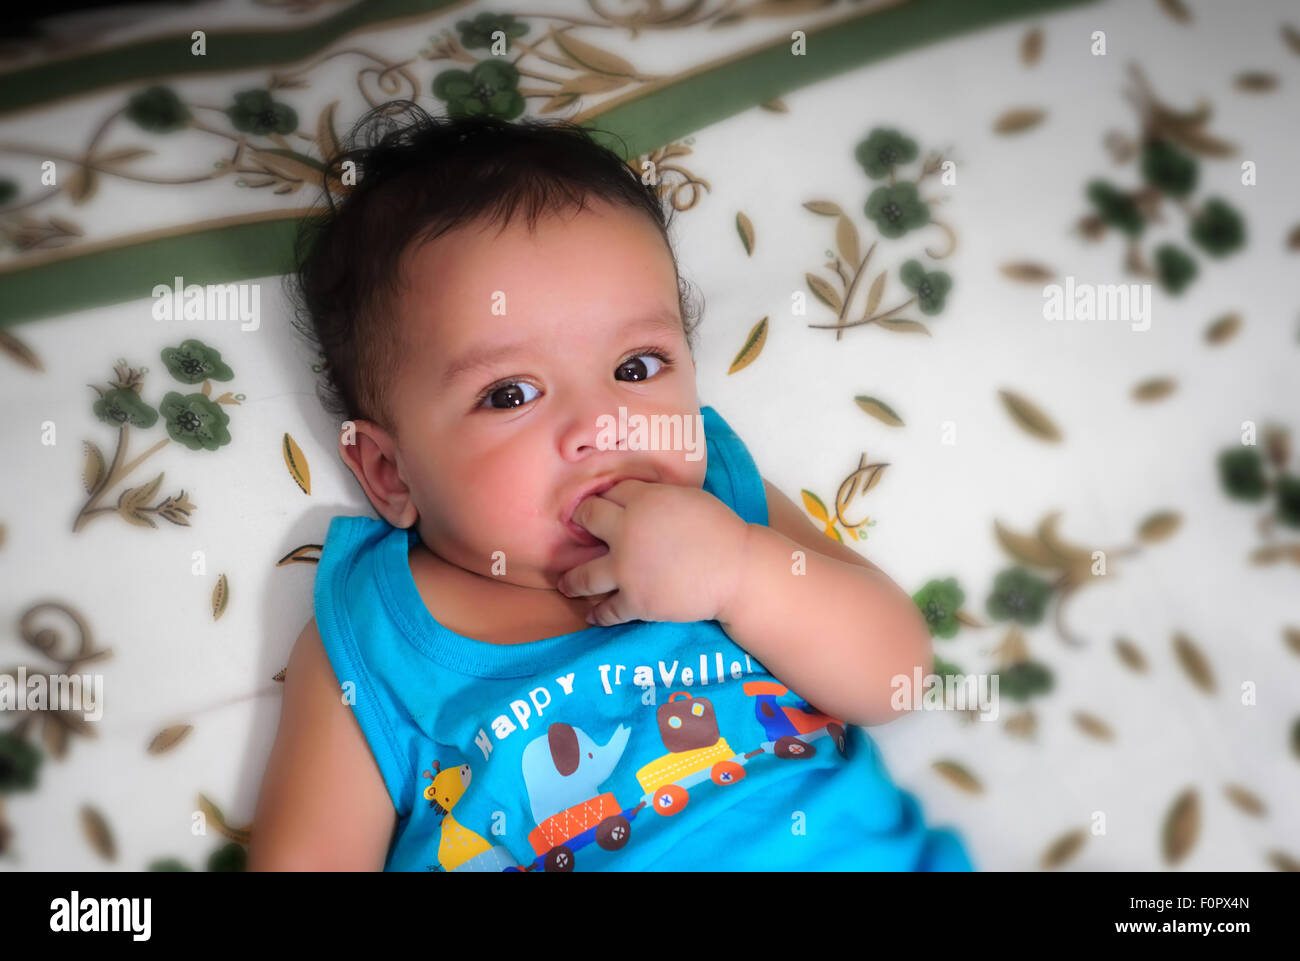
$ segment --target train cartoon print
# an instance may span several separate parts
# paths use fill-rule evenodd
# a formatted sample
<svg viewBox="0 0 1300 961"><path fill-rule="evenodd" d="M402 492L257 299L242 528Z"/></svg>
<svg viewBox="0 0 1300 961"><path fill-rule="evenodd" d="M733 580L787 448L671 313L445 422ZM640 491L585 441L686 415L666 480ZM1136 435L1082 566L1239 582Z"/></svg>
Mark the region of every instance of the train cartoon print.
<svg viewBox="0 0 1300 961"><path fill-rule="evenodd" d="M534 826L527 837L536 857L520 866L505 846L492 844L458 823L450 811L463 796L472 778L469 764L440 771L436 762L423 776L431 780L423 795L442 817L437 857L445 871L574 871L578 853L593 843L607 851L619 850L631 841L635 817L648 808L660 816L673 817L688 805L692 790L711 782L720 791L744 779L750 760L766 753L783 760L805 760L817 755L817 739L827 736L841 756L847 757L846 725L802 701L796 706L779 704L777 698L790 692L786 686L770 681L745 681L743 694L754 698L754 715L765 739L752 749L738 754L721 735L711 700L678 690L657 708L656 721L666 753L637 769L636 778L643 793L625 808L611 792L600 790L622 760L632 730L621 724L602 746L583 730L565 723L555 723L524 747L521 764Z"/></svg>

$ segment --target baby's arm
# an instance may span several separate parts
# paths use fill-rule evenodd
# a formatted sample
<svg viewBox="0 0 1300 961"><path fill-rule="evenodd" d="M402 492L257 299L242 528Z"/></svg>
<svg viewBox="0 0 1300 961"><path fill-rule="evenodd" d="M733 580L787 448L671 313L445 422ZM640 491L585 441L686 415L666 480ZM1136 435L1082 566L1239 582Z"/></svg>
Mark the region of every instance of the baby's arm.
<svg viewBox="0 0 1300 961"><path fill-rule="evenodd" d="M266 770L249 843L248 871L319 871L382 870L398 818L369 746L351 710L343 701L337 679L327 658L313 617L295 643L286 671L279 727Z"/></svg>
<svg viewBox="0 0 1300 961"><path fill-rule="evenodd" d="M884 723L901 715L891 707L891 679L899 673L911 678L916 665L927 675L933 664L932 642L926 621L910 597L878 568L847 547L827 537L774 486L766 482L770 526L750 524L739 587L717 621L740 647L750 651L770 672L821 711L846 722L863 726ZM803 550L803 573L796 572L793 552Z"/></svg>

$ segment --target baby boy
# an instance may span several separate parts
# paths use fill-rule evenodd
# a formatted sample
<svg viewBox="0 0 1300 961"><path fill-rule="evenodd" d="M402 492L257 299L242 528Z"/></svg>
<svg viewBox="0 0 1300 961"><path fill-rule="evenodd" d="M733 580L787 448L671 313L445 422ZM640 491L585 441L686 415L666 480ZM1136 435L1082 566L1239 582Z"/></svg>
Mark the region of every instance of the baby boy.
<svg viewBox="0 0 1300 961"><path fill-rule="evenodd" d="M343 426L338 449L378 516L334 517L317 568L314 614L290 654L279 730L263 784L250 849L250 869L533 870L762 870L783 869L970 870L970 862L953 832L925 828L915 798L893 785L864 727L894 719L891 679L932 666L929 629L910 597L877 567L823 533L756 469L743 442L697 395L693 315L656 188L583 129L563 122L432 119L410 104L376 108L387 134L334 159L328 170L343 200L304 229L298 284L304 327L327 359L328 408ZM673 424L666 445L628 436L644 423Z"/></svg>

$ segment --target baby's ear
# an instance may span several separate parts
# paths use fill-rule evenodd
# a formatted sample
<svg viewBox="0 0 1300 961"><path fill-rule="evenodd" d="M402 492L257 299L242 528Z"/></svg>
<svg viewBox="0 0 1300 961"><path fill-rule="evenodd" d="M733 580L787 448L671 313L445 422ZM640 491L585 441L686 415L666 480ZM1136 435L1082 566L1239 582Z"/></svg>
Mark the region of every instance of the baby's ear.
<svg viewBox="0 0 1300 961"><path fill-rule="evenodd" d="M340 432L338 451L340 456L356 478L377 513L393 526L405 529L418 521L418 511L411 496L410 489L400 475L397 463L397 449L395 440L386 430L370 421L357 420L349 423L352 429Z"/></svg>

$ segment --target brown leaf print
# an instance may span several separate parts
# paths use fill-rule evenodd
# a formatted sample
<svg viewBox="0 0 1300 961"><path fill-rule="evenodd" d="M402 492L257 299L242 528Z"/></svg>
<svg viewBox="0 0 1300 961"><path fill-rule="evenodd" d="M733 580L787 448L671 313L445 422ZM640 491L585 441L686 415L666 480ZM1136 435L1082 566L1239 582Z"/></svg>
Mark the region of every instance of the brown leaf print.
<svg viewBox="0 0 1300 961"><path fill-rule="evenodd" d="M764 317L761 321L752 328L748 335L745 343L733 361L728 371L729 375L742 369L754 361L761 352L765 343L768 322L768 318Z"/></svg>
<svg viewBox="0 0 1300 961"><path fill-rule="evenodd" d="M249 826L242 828L235 828L229 825L220 809L208 798L200 793L199 798L199 809L207 820L215 825L218 832L230 840L247 845L252 831Z"/></svg>
<svg viewBox="0 0 1300 961"><path fill-rule="evenodd" d="M1147 663L1140 651L1133 643L1121 637L1115 640L1116 651L1121 660L1127 667L1136 672L1145 673L1147 669Z"/></svg>
<svg viewBox="0 0 1300 961"><path fill-rule="evenodd" d="M1003 389L999 391L999 395L1016 424L1032 436L1050 442L1059 442L1062 438L1061 432L1054 423L1038 406L1021 395L1012 391Z"/></svg>
<svg viewBox="0 0 1300 961"><path fill-rule="evenodd" d="M1186 857L1198 838L1200 817L1198 796L1195 788L1188 788L1177 797L1166 814L1162 828L1161 846L1164 859L1168 864L1174 864Z"/></svg>
<svg viewBox="0 0 1300 961"><path fill-rule="evenodd" d="M1175 533L1181 524L1181 515L1171 511L1163 511L1148 516L1139 526L1137 535L1140 540L1149 543L1154 543L1167 539Z"/></svg>
<svg viewBox="0 0 1300 961"><path fill-rule="evenodd" d="M1234 83L1237 89L1244 92L1257 93L1269 92L1277 88L1278 82L1276 75L1263 71L1245 71L1237 75L1234 79Z"/></svg>
<svg viewBox="0 0 1300 961"><path fill-rule="evenodd" d="M1180 23L1189 23L1192 19L1192 15L1182 0L1159 0L1159 4L1162 10L1172 19Z"/></svg>
<svg viewBox="0 0 1300 961"><path fill-rule="evenodd" d="M1270 862L1277 870L1287 872L1295 872L1300 871L1300 859L1295 858L1283 851L1275 849L1269 852L1268 858Z"/></svg>
<svg viewBox="0 0 1300 961"><path fill-rule="evenodd" d="M292 477L305 494L310 495L310 474L307 461L299 446L289 434L285 432L283 440L283 454L285 463Z"/></svg>
<svg viewBox="0 0 1300 961"><path fill-rule="evenodd" d="M1300 657L1300 628L1289 626L1284 629L1284 639L1291 652Z"/></svg>
<svg viewBox="0 0 1300 961"><path fill-rule="evenodd" d="M844 216L842 209L836 203L829 201L809 201L802 205L811 212L824 216Z"/></svg>
<svg viewBox="0 0 1300 961"><path fill-rule="evenodd" d="M1162 399L1173 393L1176 388L1176 381L1171 378L1153 378L1141 382L1133 388L1132 395L1136 401L1148 403Z"/></svg>
<svg viewBox="0 0 1300 961"><path fill-rule="evenodd" d="M213 621L219 620L228 604L229 594L227 575L223 573L219 577L213 591L212 599Z"/></svg>
<svg viewBox="0 0 1300 961"><path fill-rule="evenodd" d="M281 566L292 563L318 563L323 545L319 544L305 544L294 549L276 562L276 566Z"/></svg>
<svg viewBox="0 0 1300 961"><path fill-rule="evenodd" d="M99 855L107 860L112 861L116 859L116 852L114 840L110 829L102 814L96 809L89 805L83 805L80 810L80 816L83 833Z"/></svg>
<svg viewBox="0 0 1300 961"><path fill-rule="evenodd" d="M1217 345L1227 341L1237 334L1241 325L1241 317L1237 312L1223 315L1211 322L1205 333L1206 342Z"/></svg>
<svg viewBox="0 0 1300 961"><path fill-rule="evenodd" d="M7 355L20 364L32 370L39 371L44 371L42 363L32 350L23 342L7 331L0 329L0 351Z"/></svg>
<svg viewBox="0 0 1300 961"><path fill-rule="evenodd" d="M1061 866L1075 856L1087 839L1087 831L1081 828L1067 833L1059 838L1047 849L1040 862L1043 870L1050 870Z"/></svg>
<svg viewBox="0 0 1300 961"><path fill-rule="evenodd" d="M958 788L969 793L979 794L983 792L982 784L963 766L954 761L944 760L932 761L932 768Z"/></svg>
<svg viewBox="0 0 1300 961"><path fill-rule="evenodd" d="M1112 741L1116 738L1112 729L1104 722L1092 715L1082 711L1076 711L1073 716L1074 721L1084 732L1097 739L1107 741Z"/></svg>
<svg viewBox="0 0 1300 961"><path fill-rule="evenodd" d="M1038 126L1046 118L1046 112L1040 108L1026 107L1008 109L998 116L994 124L994 132L1002 135L1020 133Z"/></svg>
<svg viewBox="0 0 1300 961"><path fill-rule="evenodd" d="M1020 50L1020 58L1023 65L1028 66L1033 66L1038 63L1041 58L1043 47L1043 31L1039 26L1026 31L1022 39Z"/></svg>
<svg viewBox="0 0 1300 961"><path fill-rule="evenodd" d="M841 255L855 270L861 262L860 238L856 227L848 217L840 216L837 221L836 236L836 243ZM874 308L869 307L866 312L868 316L873 312Z"/></svg>
<svg viewBox="0 0 1300 961"><path fill-rule="evenodd" d="M752 256L755 240L755 233L751 220L742 212L738 212L736 216L736 226L743 245L748 256Z"/></svg>
<svg viewBox="0 0 1300 961"><path fill-rule="evenodd" d="M1175 651L1179 664L1197 687L1209 694L1216 694L1216 684L1211 667L1199 648L1184 634L1180 632L1175 634L1174 641Z"/></svg>
<svg viewBox="0 0 1300 961"><path fill-rule="evenodd" d="M161 754L171 749L193 730L193 726L188 724L179 724L167 727L154 736L147 748L148 754Z"/></svg>
<svg viewBox="0 0 1300 961"><path fill-rule="evenodd" d="M891 426L904 426L903 421L889 405L873 396L855 396L855 401L862 410L873 417Z"/></svg>
<svg viewBox="0 0 1300 961"><path fill-rule="evenodd" d="M1293 52L1300 56L1300 30L1289 24L1284 24L1281 29L1284 40Z"/></svg>
<svg viewBox="0 0 1300 961"><path fill-rule="evenodd" d="M1033 284L1041 284L1052 280L1056 277L1054 271L1040 264L1029 262L1013 262L1002 265L1000 269L1003 274L1013 280Z"/></svg>
<svg viewBox="0 0 1300 961"><path fill-rule="evenodd" d="M1224 788L1225 795L1240 809L1246 813L1256 817L1266 817L1266 808L1263 802L1256 795L1240 785L1232 784L1226 784Z"/></svg>

